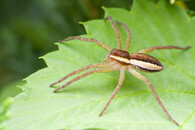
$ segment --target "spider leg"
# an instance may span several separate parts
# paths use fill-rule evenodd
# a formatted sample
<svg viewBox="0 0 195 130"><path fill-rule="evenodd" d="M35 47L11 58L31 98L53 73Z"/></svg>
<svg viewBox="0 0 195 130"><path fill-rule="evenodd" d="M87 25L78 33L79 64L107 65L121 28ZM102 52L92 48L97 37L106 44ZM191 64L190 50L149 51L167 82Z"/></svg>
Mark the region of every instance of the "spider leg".
<svg viewBox="0 0 195 130"><path fill-rule="evenodd" d="M125 43L125 51L129 51L128 50L130 43L131 39L131 35L130 31L127 26L127 25L116 20L117 24L122 25L125 30L127 33L127 37Z"/></svg>
<svg viewBox="0 0 195 130"><path fill-rule="evenodd" d="M103 48L109 51L113 50L112 49L109 45L107 45L104 43L92 38L87 38L76 36L72 36L74 37L70 37L64 40L60 40L59 42L63 42L75 39L83 41L92 42L93 42Z"/></svg>
<svg viewBox="0 0 195 130"><path fill-rule="evenodd" d="M118 27L115 25L113 20L111 16L107 16L109 17L105 17L104 19L108 19L115 31L116 36L117 40L117 49L122 49L122 46L120 34Z"/></svg>
<svg viewBox="0 0 195 130"><path fill-rule="evenodd" d="M81 72L91 68L104 68L110 66L106 63L97 63L89 65L88 65L82 68L72 72L65 76L59 80L51 84L50 87L65 80L66 79L71 76Z"/></svg>
<svg viewBox="0 0 195 130"><path fill-rule="evenodd" d="M89 75L95 73L107 72L111 72L116 70L118 69L108 68L96 68L98 69L91 70L73 79L62 86L54 90L54 92L55 92L66 87L67 86L76 81Z"/></svg>
<svg viewBox="0 0 195 130"><path fill-rule="evenodd" d="M123 68L121 68L120 71L120 75L118 84L116 88L112 94L110 98L106 104L104 108L99 115L100 117L102 115L109 105L112 100L115 96L121 87L124 80L125 73L125 69Z"/></svg>
<svg viewBox="0 0 195 130"><path fill-rule="evenodd" d="M184 47L170 46L154 46L156 47L152 47L144 49L139 51L138 53L147 53L151 52L155 50L168 49L175 49L186 50L192 47L190 46Z"/></svg>
<svg viewBox="0 0 195 130"><path fill-rule="evenodd" d="M153 86L147 79L148 78L146 78L142 75L136 71L131 68L128 69L128 70L132 75L141 80L147 85L149 86L149 87L152 91L152 92L156 99L158 103L161 107L170 120L176 124L178 127L179 125L171 116L165 108L157 94Z"/></svg>

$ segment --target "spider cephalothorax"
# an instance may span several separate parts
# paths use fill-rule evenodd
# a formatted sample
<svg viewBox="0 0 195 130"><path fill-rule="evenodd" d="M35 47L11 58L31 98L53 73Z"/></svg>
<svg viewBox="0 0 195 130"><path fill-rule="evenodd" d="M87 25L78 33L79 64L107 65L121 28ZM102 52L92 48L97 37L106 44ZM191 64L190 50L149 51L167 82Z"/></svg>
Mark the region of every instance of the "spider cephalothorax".
<svg viewBox="0 0 195 130"><path fill-rule="evenodd" d="M116 21L119 25L123 26L123 27L127 33L127 38L125 44L124 50L122 50L122 47L120 34L118 29L114 22L110 16L109 16L104 19L109 19L110 22L115 31L117 40L117 49L113 49L109 46L99 41L92 38L86 38L75 36L76 37L71 37L61 41L62 42L63 42L75 39L84 41L89 42L93 42L101 47L105 49L109 52L104 61L104 63L97 63L89 65L86 66L82 68L72 72L65 76L61 79L56 82L53 83L49 86L52 86L63 81L64 80L73 75L89 69L92 68L96 68L94 69L89 71L73 79L55 90L53 91L55 92L82 78L94 73L106 72L110 72L118 70L120 70L119 82L116 88L102 111L99 116L101 116L119 90L122 85L124 78L125 74L125 70L128 70L132 75L141 80L147 85L148 85L155 97L158 103L169 118L169 119L177 125L179 125L171 116L165 108L158 96L152 84L142 75L135 70L136 69L146 72L156 72L160 71L164 69L163 66L158 60L151 56L146 54L155 50L168 49L182 49L180 50L188 49L191 47L189 46L185 47L169 46L159 46L147 48L140 51L136 53L129 54L128 50L130 43L131 36L128 27L123 23Z"/></svg>
<svg viewBox="0 0 195 130"><path fill-rule="evenodd" d="M129 65L130 55L127 51L119 50L121 49L114 49L116 48L112 49L107 57L108 58L112 60L114 60L122 64L123 65Z"/></svg>

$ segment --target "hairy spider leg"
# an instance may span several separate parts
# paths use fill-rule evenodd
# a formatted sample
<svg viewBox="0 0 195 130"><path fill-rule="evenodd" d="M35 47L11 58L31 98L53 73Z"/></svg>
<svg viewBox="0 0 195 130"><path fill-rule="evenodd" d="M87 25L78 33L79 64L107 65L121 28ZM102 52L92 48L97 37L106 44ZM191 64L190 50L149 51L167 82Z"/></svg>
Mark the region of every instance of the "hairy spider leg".
<svg viewBox="0 0 195 130"><path fill-rule="evenodd" d="M127 34L127 37L125 42L125 46L124 50L127 51L128 51L131 39L131 35L130 31L127 26L127 25L116 20L117 24L122 25L125 30Z"/></svg>
<svg viewBox="0 0 195 130"><path fill-rule="evenodd" d="M109 51L113 50L112 49L109 45L107 45L104 43L92 38L87 38L76 36L72 36L74 37L70 37L64 40L60 40L59 42L63 42L75 39L83 41L92 42L93 42L103 48Z"/></svg>
<svg viewBox="0 0 195 130"><path fill-rule="evenodd" d="M122 49L122 46L120 34L118 27L115 25L113 20L111 16L108 16L103 19L108 19L113 28L114 28L117 41L117 49Z"/></svg>
<svg viewBox="0 0 195 130"><path fill-rule="evenodd" d="M124 80L125 74L125 68L121 68L120 71L120 75L118 84L116 88L112 94L110 98L106 104L104 108L99 115L100 117L102 115L109 105L112 100L115 96L121 87Z"/></svg>
<svg viewBox="0 0 195 130"><path fill-rule="evenodd" d="M118 67L117 69L109 68L96 68L98 69L91 70L79 76L78 76L65 84L62 86L54 90L55 93L57 91L64 88L74 82L87 76L94 73L108 72L112 72L113 71L118 70Z"/></svg>
<svg viewBox="0 0 195 130"><path fill-rule="evenodd" d="M184 47L170 46L154 46L156 47L152 47L144 49L139 51L138 53L146 53L144 54L151 52L155 50L168 49L175 49L186 50L192 47L190 46Z"/></svg>
<svg viewBox="0 0 195 130"><path fill-rule="evenodd" d="M109 67L109 64L107 63L96 63L94 64L88 65L84 67L70 73L59 80L51 84L50 87L63 81L69 77L76 74L91 68L105 68Z"/></svg>
<svg viewBox="0 0 195 130"><path fill-rule="evenodd" d="M157 94L153 86L147 79L148 78L146 78L142 75L130 67L128 70L131 74L142 81L147 85L148 85L156 99L158 103L161 107L170 120L176 124L178 127L179 125L171 116L165 108Z"/></svg>

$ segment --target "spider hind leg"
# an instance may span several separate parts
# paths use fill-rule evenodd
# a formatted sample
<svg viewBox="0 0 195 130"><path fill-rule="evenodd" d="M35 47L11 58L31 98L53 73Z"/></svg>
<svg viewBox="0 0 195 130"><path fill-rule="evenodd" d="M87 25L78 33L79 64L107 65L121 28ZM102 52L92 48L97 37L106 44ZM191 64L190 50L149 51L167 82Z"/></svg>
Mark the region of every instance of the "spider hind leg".
<svg viewBox="0 0 195 130"><path fill-rule="evenodd" d="M153 86L147 79L148 78L146 78L142 75L133 69L131 68L129 68L128 71L134 76L142 81L147 85L148 85L157 101L159 105L160 105L164 112L170 120L178 126L180 125L171 117L171 116L166 109L162 103L155 90Z"/></svg>

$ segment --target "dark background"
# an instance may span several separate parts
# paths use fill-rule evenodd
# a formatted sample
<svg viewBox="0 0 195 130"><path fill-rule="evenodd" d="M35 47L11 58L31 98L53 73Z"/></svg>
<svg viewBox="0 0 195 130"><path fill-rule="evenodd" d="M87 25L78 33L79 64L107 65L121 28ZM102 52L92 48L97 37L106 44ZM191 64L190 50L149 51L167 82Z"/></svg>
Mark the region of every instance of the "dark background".
<svg viewBox="0 0 195 130"><path fill-rule="evenodd" d="M13 96L22 91L18 88L16 88L17 84L21 84L23 78L40 69L46 67L46 66L43 60L40 60L37 58L53 50L57 50L57 46L53 44L59 40L60 40L70 36L77 35L85 33L84 27L78 23L81 21L85 21L93 19L99 19L103 18L104 14L102 6L109 7L117 7L124 8L130 11L132 4L132 0L65 0L47 0L43 1L39 0L1 0L0 3L0 102L9 95ZM193 10L195 10L195 1L191 0L192 1L186 1L183 3L179 3L179 7L185 8L189 15L193 16L194 14Z"/></svg>

